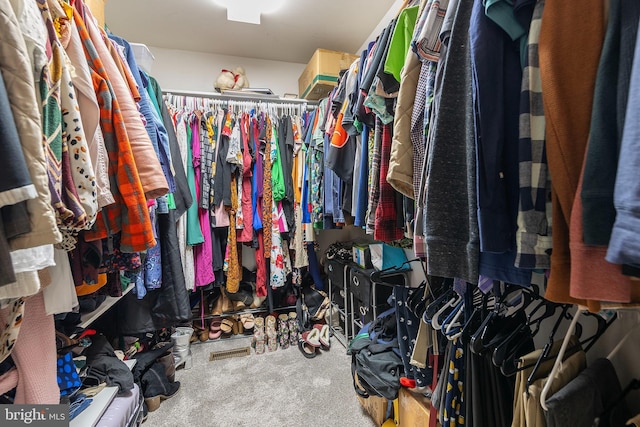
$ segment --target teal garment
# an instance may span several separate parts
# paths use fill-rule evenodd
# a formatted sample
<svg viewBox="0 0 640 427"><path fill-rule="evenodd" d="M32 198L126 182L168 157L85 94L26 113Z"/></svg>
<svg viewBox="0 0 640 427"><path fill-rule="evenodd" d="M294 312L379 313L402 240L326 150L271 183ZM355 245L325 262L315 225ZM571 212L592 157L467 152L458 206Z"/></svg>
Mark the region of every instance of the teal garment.
<svg viewBox="0 0 640 427"><path fill-rule="evenodd" d="M405 62L406 56L410 48L417 19L419 6L405 8L400 14L391 39L384 67L385 72L394 76L397 81L401 83L401 72Z"/></svg>
<svg viewBox="0 0 640 427"><path fill-rule="evenodd" d="M528 33L528 29L523 27L515 16L512 0L485 0L483 3L485 11L485 16L495 23L506 32L513 41L519 40L520 63L522 68L524 68L527 53Z"/></svg>
<svg viewBox="0 0 640 427"><path fill-rule="evenodd" d="M201 230L198 212L198 203L192 203L187 212L187 245L196 245L204 242L204 237ZM196 193L195 172L192 159L193 159L192 147L191 143L192 137L192 131L190 121L188 119L186 124L187 132L187 180L191 195L193 200L198 200Z"/></svg>
<svg viewBox="0 0 640 427"><path fill-rule="evenodd" d="M284 180L284 174L282 164L281 155L278 142L278 136L275 124L273 127L273 138L271 152L271 158L275 159L272 165L272 182L273 200L277 202L284 199L286 195L286 190Z"/></svg>
<svg viewBox="0 0 640 427"><path fill-rule="evenodd" d="M160 105L158 101L158 97L154 88L153 89L153 84L148 84L146 88L149 98L152 104L156 109L156 110L161 118L162 115ZM151 82L151 78L145 73L143 72L149 81Z"/></svg>

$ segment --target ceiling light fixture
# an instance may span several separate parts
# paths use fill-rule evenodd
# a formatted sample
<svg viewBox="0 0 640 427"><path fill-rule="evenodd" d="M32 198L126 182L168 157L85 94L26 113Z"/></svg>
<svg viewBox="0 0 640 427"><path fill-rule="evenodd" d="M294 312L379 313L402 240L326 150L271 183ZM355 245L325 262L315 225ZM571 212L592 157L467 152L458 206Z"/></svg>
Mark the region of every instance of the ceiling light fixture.
<svg viewBox="0 0 640 427"><path fill-rule="evenodd" d="M227 9L227 19L230 21L234 21L259 25L261 22L261 15L275 12L283 6L286 0L214 0L214 3L224 7Z"/></svg>

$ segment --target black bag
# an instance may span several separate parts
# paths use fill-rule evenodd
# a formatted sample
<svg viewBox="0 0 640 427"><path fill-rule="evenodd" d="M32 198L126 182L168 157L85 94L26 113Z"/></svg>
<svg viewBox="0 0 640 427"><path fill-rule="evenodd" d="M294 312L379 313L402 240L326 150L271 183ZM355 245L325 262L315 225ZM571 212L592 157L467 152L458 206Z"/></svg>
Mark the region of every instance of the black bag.
<svg viewBox="0 0 640 427"><path fill-rule="evenodd" d="M395 307L382 313L372 322L365 325L357 336L350 342L349 351L352 356L352 372L354 388L359 397L367 398L371 396L380 396L390 400L397 399L400 386L400 378L403 373L403 366L398 343Z"/></svg>
<svg viewBox="0 0 640 427"><path fill-rule="evenodd" d="M309 330L316 322L323 320L327 311L330 306L330 301L327 295L324 291L320 291L311 286L307 286L301 288L301 298L298 299L297 304L298 321L302 330Z"/></svg>

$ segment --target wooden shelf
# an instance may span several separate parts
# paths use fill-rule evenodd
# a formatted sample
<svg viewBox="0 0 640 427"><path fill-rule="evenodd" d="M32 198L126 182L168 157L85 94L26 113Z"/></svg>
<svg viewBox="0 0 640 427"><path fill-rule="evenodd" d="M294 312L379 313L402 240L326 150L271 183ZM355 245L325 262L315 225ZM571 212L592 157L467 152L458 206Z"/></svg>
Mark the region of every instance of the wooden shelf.
<svg viewBox="0 0 640 427"><path fill-rule="evenodd" d="M76 417L70 421L70 427L92 427L96 426L102 416L118 393L119 388L115 386L105 388L92 398L93 400L89 407L84 410ZM136 358L123 361L131 371L137 362Z"/></svg>
<svg viewBox="0 0 640 427"><path fill-rule="evenodd" d="M82 314L81 317L81 323L77 326L84 329L91 325L95 320L101 316L126 295L136 286L133 282L123 291L122 296L118 297L114 297L108 296L102 304L95 310L91 312Z"/></svg>

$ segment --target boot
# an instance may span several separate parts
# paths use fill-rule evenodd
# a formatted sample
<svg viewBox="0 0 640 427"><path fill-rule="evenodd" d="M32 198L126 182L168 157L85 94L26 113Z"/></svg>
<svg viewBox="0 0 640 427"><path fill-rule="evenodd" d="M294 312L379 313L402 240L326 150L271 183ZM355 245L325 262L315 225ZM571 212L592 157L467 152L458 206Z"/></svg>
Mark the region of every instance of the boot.
<svg viewBox="0 0 640 427"><path fill-rule="evenodd" d="M216 316L221 316L223 312L222 307L223 309L223 301L222 292L216 299L213 303L213 307L211 313L211 315Z"/></svg>
<svg viewBox="0 0 640 427"><path fill-rule="evenodd" d="M180 382L170 382L166 376L164 366L160 363L156 362L142 375L141 380L142 391L147 408L149 412L153 412L159 408L161 401L165 400L175 395L179 390L180 386ZM189 337L189 335L184 336Z"/></svg>
<svg viewBox="0 0 640 427"><path fill-rule="evenodd" d="M254 331L253 335L252 344L257 354L263 354L265 351L265 339L266 341L264 326L264 318L257 316L254 322Z"/></svg>
<svg viewBox="0 0 640 427"><path fill-rule="evenodd" d="M289 318L288 322L289 326L289 341L291 346L296 346L298 342L298 336L299 326L296 312L289 312Z"/></svg>
<svg viewBox="0 0 640 427"><path fill-rule="evenodd" d="M184 369L190 369L192 365L192 358L190 348L190 338L193 333L193 329L189 327L177 327L175 333L170 336L174 345L173 350L173 354L175 361L175 365L176 369L184 364Z"/></svg>
<svg viewBox="0 0 640 427"><path fill-rule="evenodd" d="M265 320L266 326L266 330L265 332L267 344L267 348L270 353L277 350L278 343L277 339L276 318L272 315L268 315Z"/></svg>
<svg viewBox="0 0 640 427"><path fill-rule="evenodd" d="M278 331L279 345L281 349L287 349L289 346L289 318L287 314L280 314L278 318Z"/></svg>
<svg viewBox="0 0 640 427"><path fill-rule="evenodd" d="M221 287L221 294L219 298L222 300L221 303L221 309L222 313L228 313L233 312L235 308L233 303L228 297L225 289Z"/></svg>
<svg viewBox="0 0 640 427"><path fill-rule="evenodd" d="M262 297L258 297L256 293L254 293L253 296L253 301L250 306L251 309L256 309L261 307L266 298L266 296Z"/></svg>
<svg viewBox="0 0 640 427"><path fill-rule="evenodd" d="M157 361L163 365L165 369L165 373L169 381L172 383L175 381L175 362L174 357L172 353L168 352L168 353L158 358Z"/></svg>

